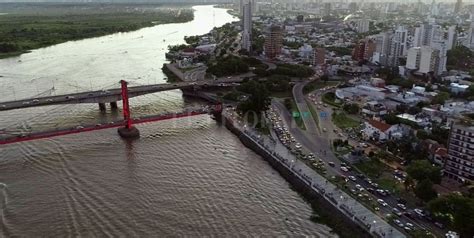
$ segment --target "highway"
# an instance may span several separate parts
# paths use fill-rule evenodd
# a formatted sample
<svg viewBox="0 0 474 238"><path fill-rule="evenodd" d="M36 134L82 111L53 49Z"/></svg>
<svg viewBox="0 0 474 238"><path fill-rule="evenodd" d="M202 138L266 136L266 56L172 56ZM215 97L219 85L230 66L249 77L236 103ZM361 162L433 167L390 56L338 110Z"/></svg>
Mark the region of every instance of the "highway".
<svg viewBox="0 0 474 238"><path fill-rule="evenodd" d="M353 171L344 172L340 170L341 162L332 152L329 136L333 138L339 136L331 131L318 133L313 126L307 127L314 131L309 133L304 131L297 127L287 109L279 102L273 99L272 107L282 118L290 132L299 143L309 152L324 160L326 170L329 175L341 175L347 178L350 176L354 181L348 180L348 188L353 192L355 197L359 194L366 194L370 197L372 201L376 201L381 198L387 204L384 206L379 203L379 216L384 216L391 213L400 223L399 228L403 231L405 226L410 227L410 224L421 229L432 230L428 223L420 217L416 218L415 214L412 219L406 216L397 217L392 210L396 208L403 212L406 211L398 206L399 203L395 197L390 195L383 196L375 192L375 188L365 180L361 178L359 174ZM300 112L309 111L301 89L305 85L303 83L295 85L293 89L294 96L300 96L294 100L298 100L302 107L297 103ZM329 118L320 119L319 121L324 120L321 124L329 129L336 128ZM309 114L304 122L308 122L308 125L315 124L312 114ZM335 166L328 166L329 162L335 163ZM325 108L324 110L331 112L332 110ZM358 189L356 186L360 186ZM369 190L374 192L369 192Z"/></svg>
<svg viewBox="0 0 474 238"><path fill-rule="evenodd" d="M305 81L305 82L296 83L293 88L292 91L294 99L300 113L300 117L301 117L306 128L306 132L310 134L311 135L315 136L319 134L319 130L318 126L312 116L309 108L306 102L305 97L303 92L303 88L309 83L309 81Z"/></svg>

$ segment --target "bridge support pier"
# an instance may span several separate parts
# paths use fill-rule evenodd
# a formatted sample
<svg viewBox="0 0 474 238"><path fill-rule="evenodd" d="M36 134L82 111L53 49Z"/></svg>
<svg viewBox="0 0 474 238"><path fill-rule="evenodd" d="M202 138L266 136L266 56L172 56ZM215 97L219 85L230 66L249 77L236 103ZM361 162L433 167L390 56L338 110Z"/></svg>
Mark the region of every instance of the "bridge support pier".
<svg viewBox="0 0 474 238"><path fill-rule="evenodd" d="M122 138L131 139L140 137L140 134L138 129L132 125L132 119L131 117L129 103L127 82L123 80L120 81L121 85L122 93L121 91L123 106L123 111L125 126L118 129L118 133ZM115 101L115 105L116 107L116 103Z"/></svg>
<svg viewBox="0 0 474 238"><path fill-rule="evenodd" d="M110 102L111 109L114 110L118 108L117 102Z"/></svg>
<svg viewBox="0 0 474 238"><path fill-rule="evenodd" d="M98 104L99 106L99 110L102 111L106 111L106 107L105 103L100 103Z"/></svg>
<svg viewBox="0 0 474 238"><path fill-rule="evenodd" d="M118 128L118 133L122 138L131 139L137 138L140 137L140 133L138 129L135 127L133 126L129 128L125 127Z"/></svg>

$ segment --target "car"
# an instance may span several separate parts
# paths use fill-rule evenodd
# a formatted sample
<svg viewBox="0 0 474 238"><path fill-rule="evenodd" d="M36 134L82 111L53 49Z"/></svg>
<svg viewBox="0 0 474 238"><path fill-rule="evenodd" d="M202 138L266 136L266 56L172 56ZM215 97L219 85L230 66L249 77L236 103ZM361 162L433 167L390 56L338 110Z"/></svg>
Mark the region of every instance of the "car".
<svg viewBox="0 0 474 238"><path fill-rule="evenodd" d="M383 196L387 196L388 195L386 191L382 189L378 189L376 190L379 195Z"/></svg>
<svg viewBox="0 0 474 238"><path fill-rule="evenodd" d="M395 208L394 209L393 207L392 212L398 216L402 216L403 214L399 209Z"/></svg>
<svg viewBox="0 0 474 238"><path fill-rule="evenodd" d="M39 103L39 100L37 99L35 99L31 102L35 103Z"/></svg>
<svg viewBox="0 0 474 238"><path fill-rule="evenodd" d="M444 225L443 224L439 222L435 222L435 224L434 222L435 226L439 227L440 229L444 229Z"/></svg>
<svg viewBox="0 0 474 238"><path fill-rule="evenodd" d="M31 103L27 101L26 101L21 104L25 105L29 105Z"/></svg>
<svg viewBox="0 0 474 238"><path fill-rule="evenodd" d="M398 203L397 206L402 209L405 210L406 210L406 206L404 204Z"/></svg>
<svg viewBox="0 0 474 238"><path fill-rule="evenodd" d="M377 202L383 206L385 207L389 205L385 202L385 201L381 199L377 199Z"/></svg>
<svg viewBox="0 0 474 238"><path fill-rule="evenodd" d="M328 165L332 167L335 167L335 164L332 162L328 162Z"/></svg>
<svg viewBox="0 0 474 238"><path fill-rule="evenodd" d="M414 208L414 211L418 216L423 217L425 216L424 211L420 209L416 208L415 210Z"/></svg>
<svg viewBox="0 0 474 238"><path fill-rule="evenodd" d="M344 172L348 172L349 170L345 167L340 167L340 170Z"/></svg>
<svg viewBox="0 0 474 238"><path fill-rule="evenodd" d="M403 228L406 230L404 231L410 232L413 230L409 227L405 226Z"/></svg>
<svg viewBox="0 0 474 238"><path fill-rule="evenodd" d="M2 108L6 108L6 105L1 105L0 107Z"/></svg>
<svg viewBox="0 0 474 238"><path fill-rule="evenodd" d="M355 176L348 176L348 178L352 181L356 181L357 180Z"/></svg>
<svg viewBox="0 0 474 238"><path fill-rule="evenodd" d="M398 226L403 228L404 226L402 222L400 220L396 219L394 221L397 226L398 224Z"/></svg>
<svg viewBox="0 0 474 238"><path fill-rule="evenodd" d="M409 227L413 229L414 227L415 226L411 223L408 223L408 222L404 225L407 227Z"/></svg>
<svg viewBox="0 0 474 238"><path fill-rule="evenodd" d="M84 129L84 127L82 126L77 126L76 129L81 130L79 129Z"/></svg>
<svg viewBox="0 0 474 238"><path fill-rule="evenodd" d="M48 99L45 101L49 102L53 102L53 99Z"/></svg>
<svg viewBox="0 0 474 238"><path fill-rule="evenodd" d="M408 202L407 201L401 198L397 198L397 202L404 205Z"/></svg>
<svg viewBox="0 0 474 238"><path fill-rule="evenodd" d="M328 130L325 128L323 128L323 132L326 132Z"/></svg>
<svg viewBox="0 0 474 238"><path fill-rule="evenodd" d="M76 97L72 96L67 96L64 98L69 99L74 99Z"/></svg>

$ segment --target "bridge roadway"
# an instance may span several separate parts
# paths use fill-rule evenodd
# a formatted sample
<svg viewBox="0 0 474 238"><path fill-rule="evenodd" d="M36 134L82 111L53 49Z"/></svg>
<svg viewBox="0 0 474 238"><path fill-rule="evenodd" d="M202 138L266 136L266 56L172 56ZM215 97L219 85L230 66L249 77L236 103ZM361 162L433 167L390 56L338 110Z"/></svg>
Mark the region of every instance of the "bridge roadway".
<svg viewBox="0 0 474 238"><path fill-rule="evenodd" d="M116 120L118 121L113 121L106 124L97 124L83 125L77 126L70 128L64 128L45 131L39 132L25 133L13 135L14 134L0 134L0 145L12 144L15 143L35 140L80 133L93 131L121 127L125 126L126 122L123 120ZM138 124L172 119L181 118L211 113L214 108L208 106L199 109L189 110L178 113L170 113L155 115L145 116L138 118L133 119L133 124Z"/></svg>
<svg viewBox="0 0 474 238"><path fill-rule="evenodd" d="M102 104L105 103L111 103L119 101L122 99L121 94L121 88L116 88L114 89L93 91L76 93L53 96L40 97L6 102L0 102L0 111L10 110L24 108L50 105L67 104L94 103ZM224 79L193 82L181 82L149 85L128 87L128 94L129 98L135 97L147 94L178 89L195 88L204 88L234 86L234 83L238 83L244 80L240 77L230 77Z"/></svg>

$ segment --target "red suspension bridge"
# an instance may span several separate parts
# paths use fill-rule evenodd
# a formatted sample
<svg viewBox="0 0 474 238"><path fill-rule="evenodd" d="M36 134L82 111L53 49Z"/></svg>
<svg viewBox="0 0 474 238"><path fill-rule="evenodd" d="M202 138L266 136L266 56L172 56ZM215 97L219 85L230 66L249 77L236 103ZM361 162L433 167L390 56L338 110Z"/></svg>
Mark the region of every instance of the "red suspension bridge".
<svg viewBox="0 0 474 238"><path fill-rule="evenodd" d="M218 116L222 110L222 106L219 102L214 105L208 106L197 109L187 110L181 112L171 113L167 113L156 115L143 116L135 119L131 116L129 101L129 91L128 84L125 80L120 81L121 85L120 93L119 97L114 96L114 100L122 100L123 108L123 120L112 121L105 124L96 124L82 125L70 128L57 129L35 132L16 134L6 134L0 135L0 145L3 145L22 142L42 139L66 135L113 128L118 128L119 135L125 138L134 138L139 137L139 131L134 125L136 124L152 122L193 116L205 114L211 114ZM167 90L176 89L176 84ZM96 94L87 93L86 91L85 95L93 96ZM54 96L60 98L66 98L69 96ZM110 97L110 93L103 96ZM13 105L13 103L6 103L9 105ZM189 87L189 85L184 85L184 87ZM148 93L154 92L153 90ZM27 105L31 107L33 105Z"/></svg>

